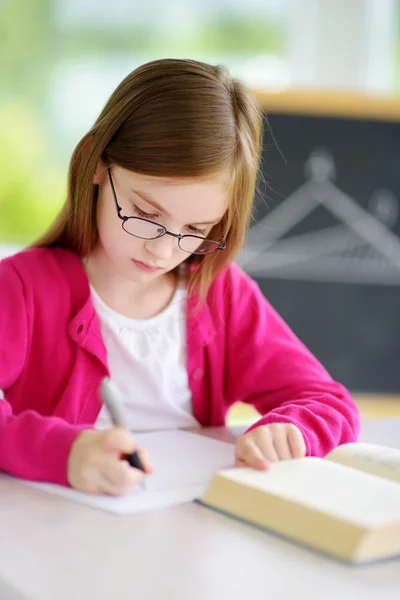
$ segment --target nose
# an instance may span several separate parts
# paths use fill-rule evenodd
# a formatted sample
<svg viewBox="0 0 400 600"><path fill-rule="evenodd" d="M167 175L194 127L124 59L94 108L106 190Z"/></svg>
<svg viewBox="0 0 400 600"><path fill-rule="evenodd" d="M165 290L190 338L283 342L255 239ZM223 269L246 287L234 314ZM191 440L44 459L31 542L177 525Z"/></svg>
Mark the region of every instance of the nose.
<svg viewBox="0 0 400 600"><path fill-rule="evenodd" d="M153 240L148 240L145 245L147 251L151 254L159 259L164 260L171 258L174 252L177 247L177 241L174 237L167 235L163 236Z"/></svg>

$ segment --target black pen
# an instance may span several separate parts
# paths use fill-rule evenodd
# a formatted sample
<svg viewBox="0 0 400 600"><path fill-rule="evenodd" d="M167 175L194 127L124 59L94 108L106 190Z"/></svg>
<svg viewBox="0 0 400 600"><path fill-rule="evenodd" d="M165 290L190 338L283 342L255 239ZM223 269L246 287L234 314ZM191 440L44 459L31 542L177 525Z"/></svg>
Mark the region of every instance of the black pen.
<svg viewBox="0 0 400 600"><path fill-rule="evenodd" d="M100 393L102 400L108 411L114 426L122 427L128 430L126 421L118 394L113 384L109 378L104 378L100 387ZM145 469L143 465L139 454L136 449L133 453L129 454L124 457L132 467L145 472Z"/></svg>

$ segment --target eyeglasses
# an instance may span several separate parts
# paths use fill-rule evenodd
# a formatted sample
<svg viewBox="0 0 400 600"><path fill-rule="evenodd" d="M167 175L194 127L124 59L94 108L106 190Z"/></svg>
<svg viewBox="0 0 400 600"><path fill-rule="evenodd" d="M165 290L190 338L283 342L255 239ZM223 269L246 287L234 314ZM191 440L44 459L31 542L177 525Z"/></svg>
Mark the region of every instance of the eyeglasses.
<svg viewBox="0 0 400 600"><path fill-rule="evenodd" d="M118 217L122 220L122 227L124 231L133 236L141 239L152 240L168 235L178 239L178 246L183 251L192 254L202 255L209 254L217 250L223 250L227 247L225 242L219 242L196 235L186 235L176 234L169 231L162 225L156 222L140 217L129 217L121 215L122 208L119 206L110 168L107 168L115 203Z"/></svg>

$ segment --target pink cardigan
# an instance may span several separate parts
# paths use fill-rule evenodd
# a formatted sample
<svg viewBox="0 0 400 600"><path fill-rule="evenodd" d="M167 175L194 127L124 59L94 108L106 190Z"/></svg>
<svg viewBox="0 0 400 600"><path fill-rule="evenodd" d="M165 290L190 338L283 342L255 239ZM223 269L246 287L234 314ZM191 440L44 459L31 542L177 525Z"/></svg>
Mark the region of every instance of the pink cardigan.
<svg viewBox="0 0 400 600"><path fill-rule="evenodd" d="M0 389L4 390L5 400L0 400L0 470L26 479L48 481L67 485L67 461L71 445L81 431L94 425L101 406L98 391L101 379L108 374L106 351L91 299L87 277L78 256L71 252L56 248L27 250L0 262ZM346 388L335 382L268 303L254 281L233 264L212 283L207 302L197 314L192 311L193 299L188 306L187 335L187 365L194 415L202 426L223 426L229 406L240 400L253 405L263 416L251 427L276 422L295 424L303 433L308 455L323 456L337 445L356 440L359 432L359 413Z"/></svg>

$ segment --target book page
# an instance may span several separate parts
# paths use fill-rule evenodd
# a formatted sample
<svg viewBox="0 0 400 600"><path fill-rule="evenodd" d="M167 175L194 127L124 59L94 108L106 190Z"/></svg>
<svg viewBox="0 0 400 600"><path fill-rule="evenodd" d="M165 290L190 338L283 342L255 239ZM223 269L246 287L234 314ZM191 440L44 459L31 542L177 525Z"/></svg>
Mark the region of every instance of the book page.
<svg viewBox="0 0 400 600"><path fill-rule="evenodd" d="M400 482L400 450L383 446L364 443L349 443L338 447L328 454L324 459L346 465L350 467L389 479Z"/></svg>
<svg viewBox="0 0 400 600"><path fill-rule="evenodd" d="M219 474L246 486L250 486L276 496L308 507L314 510L340 518L367 528L389 524L395 522L400 524L400 485L335 463L312 457L275 462L266 473L248 468L232 469Z"/></svg>
<svg viewBox="0 0 400 600"><path fill-rule="evenodd" d="M148 451L150 461L154 469L154 473L146 476L143 487L137 487L125 496L115 497L98 494L88 494L69 488L53 484L30 482L24 483L47 492L65 497L76 502L102 509L115 514L130 514L180 503L191 501L200 495L215 473L221 469L231 468L234 464L234 445L216 440L201 435L180 430L154 432L135 434L135 439L140 447L144 448Z"/></svg>

